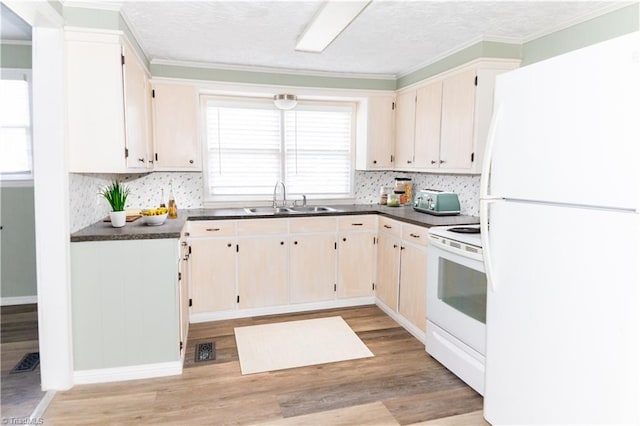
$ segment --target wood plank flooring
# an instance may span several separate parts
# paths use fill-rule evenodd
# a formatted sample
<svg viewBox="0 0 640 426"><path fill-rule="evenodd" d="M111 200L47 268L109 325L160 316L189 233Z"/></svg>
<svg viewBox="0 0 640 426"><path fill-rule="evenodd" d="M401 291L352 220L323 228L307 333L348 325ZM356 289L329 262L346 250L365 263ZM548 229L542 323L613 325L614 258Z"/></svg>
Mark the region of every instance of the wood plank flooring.
<svg viewBox="0 0 640 426"><path fill-rule="evenodd" d="M93 385L79 385L66 392L58 392L44 415L45 424L178 424L197 423L223 425L258 424L307 425L405 425L447 418L451 424L487 425L482 418L482 397L475 392L426 353L423 345L374 305L362 307L192 324L190 328L184 370L181 376ZM331 316L341 315L376 356L370 358L241 376L233 331L233 327ZM216 342L216 360L194 363L196 343L212 341ZM463 419L464 423L456 423L456 418Z"/></svg>
<svg viewBox="0 0 640 426"><path fill-rule="evenodd" d="M44 395L40 386L40 369L39 365L34 371L14 374L8 374L22 358L26 353L38 352L38 338L37 305L32 303L27 305L6 306L0 307L1 376L0 374L1 415L3 419L15 418L20 419L28 418Z"/></svg>

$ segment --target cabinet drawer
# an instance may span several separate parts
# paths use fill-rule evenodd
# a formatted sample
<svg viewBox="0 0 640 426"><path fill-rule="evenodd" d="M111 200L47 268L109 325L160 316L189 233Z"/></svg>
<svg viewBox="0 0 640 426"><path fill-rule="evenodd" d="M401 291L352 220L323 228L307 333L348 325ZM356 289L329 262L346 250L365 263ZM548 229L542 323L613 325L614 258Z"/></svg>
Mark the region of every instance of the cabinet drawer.
<svg viewBox="0 0 640 426"><path fill-rule="evenodd" d="M261 234L288 234L288 228L287 219L248 219L238 221L237 228L238 235L243 236Z"/></svg>
<svg viewBox="0 0 640 426"><path fill-rule="evenodd" d="M425 246L427 245L427 240L428 228L407 224L402 224L402 239L406 241Z"/></svg>
<svg viewBox="0 0 640 426"><path fill-rule="evenodd" d="M186 229L189 237L207 237L230 236L235 235L236 225L236 221L210 221L188 221Z"/></svg>
<svg viewBox="0 0 640 426"><path fill-rule="evenodd" d="M375 230L376 226L377 215L354 215L352 216L346 216L338 217L338 227L339 231L360 230Z"/></svg>
<svg viewBox="0 0 640 426"><path fill-rule="evenodd" d="M301 233L324 232L336 232L336 217L309 217L307 218L290 219L289 228L291 233Z"/></svg>
<svg viewBox="0 0 640 426"><path fill-rule="evenodd" d="M386 217L380 216L378 220L378 231L383 232L399 237L403 234L402 233L401 229L402 225L401 222L391 219Z"/></svg>

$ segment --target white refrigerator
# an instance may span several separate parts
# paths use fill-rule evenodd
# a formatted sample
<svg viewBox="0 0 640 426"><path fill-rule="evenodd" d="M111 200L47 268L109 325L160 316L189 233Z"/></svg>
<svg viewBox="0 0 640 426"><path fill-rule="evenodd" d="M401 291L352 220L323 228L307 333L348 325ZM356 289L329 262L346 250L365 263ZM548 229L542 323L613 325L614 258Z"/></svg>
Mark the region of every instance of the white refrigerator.
<svg viewBox="0 0 640 426"><path fill-rule="evenodd" d="M481 223L485 265L488 281L486 335L486 368L484 416L492 424L640 424L640 33L633 33L497 76L494 115L489 134L481 184Z"/></svg>

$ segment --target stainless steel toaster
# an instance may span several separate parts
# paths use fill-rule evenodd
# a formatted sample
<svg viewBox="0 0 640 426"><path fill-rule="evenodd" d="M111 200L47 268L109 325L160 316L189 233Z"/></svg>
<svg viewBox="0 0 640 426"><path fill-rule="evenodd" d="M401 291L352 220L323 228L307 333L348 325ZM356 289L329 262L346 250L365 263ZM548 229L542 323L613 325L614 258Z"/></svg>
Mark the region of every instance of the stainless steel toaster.
<svg viewBox="0 0 640 426"><path fill-rule="evenodd" d="M413 205L414 210L434 215L442 216L449 215L456 215L460 213L460 202L457 194L453 192L442 191L431 189L422 189L416 193Z"/></svg>

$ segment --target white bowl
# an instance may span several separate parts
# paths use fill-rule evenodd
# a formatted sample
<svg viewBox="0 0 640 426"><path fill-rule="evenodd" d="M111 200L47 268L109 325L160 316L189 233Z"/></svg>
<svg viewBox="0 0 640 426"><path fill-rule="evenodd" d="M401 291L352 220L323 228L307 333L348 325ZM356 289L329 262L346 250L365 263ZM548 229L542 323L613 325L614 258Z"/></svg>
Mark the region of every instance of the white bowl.
<svg viewBox="0 0 640 426"><path fill-rule="evenodd" d="M167 219L168 213L166 213L162 215L156 215L144 216L143 214L142 219L143 219L145 224L148 225L156 226L158 225L162 225L165 221Z"/></svg>

